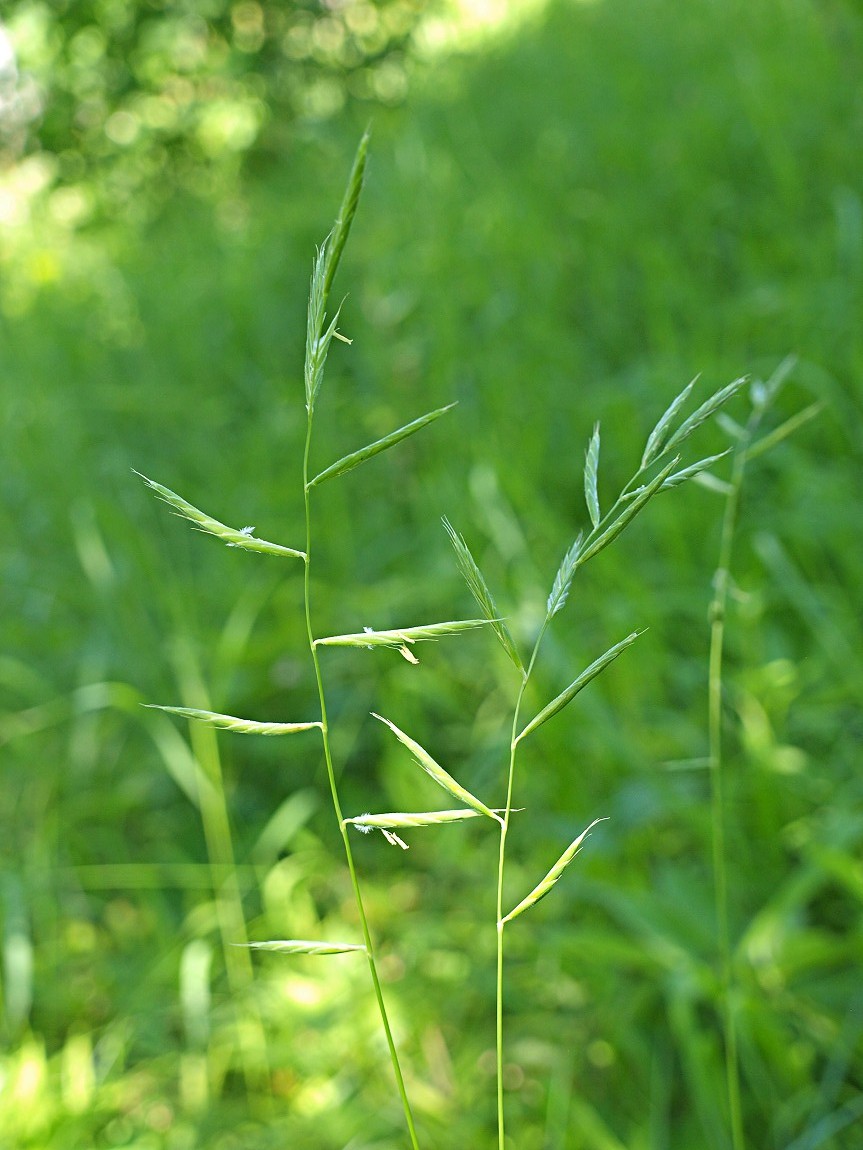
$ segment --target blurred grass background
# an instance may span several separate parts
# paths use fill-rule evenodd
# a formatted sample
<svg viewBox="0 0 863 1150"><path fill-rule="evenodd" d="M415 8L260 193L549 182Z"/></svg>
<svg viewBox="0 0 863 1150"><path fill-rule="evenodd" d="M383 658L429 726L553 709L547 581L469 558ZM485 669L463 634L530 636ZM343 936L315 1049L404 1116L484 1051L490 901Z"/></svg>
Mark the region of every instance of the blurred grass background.
<svg viewBox="0 0 863 1150"><path fill-rule="evenodd" d="M146 473L226 522L295 545L301 514L302 355L310 256L330 226L361 129L374 126L369 177L337 287L352 348L334 348L320 408L320 466L425 411L459 399L447 419L320 494L319 632L402 625L472 613L439 520L445 513L468 539L517 635L531 635L561 555L585 521L580 470L593 421L603 421L602 492L617 490L665 404L699 371L705 392L745 372L766 377L789 352L799 359L775 420L819 399L822 416L752 466L745 494L728 637L729 848L745 1121L751 1148L857 1150L863 1146L863 921L859 494L863 276L863 16L852 0L438 4L399 0L302 3L7 0L0 43L0 419L2 423L0 726L2 1009L0 1120L4 1148L382 1148L405 1144L363 968L353 959L255 961L255 973L220 943L240 905L252 937L351 936L354 915L315 741L203 738L139 703L185 703L273 721L311 716L314 690L303 649L300 571L198 537L151 499L130 469ZM546 648L537 707L631 628L650 627L638 644L527 749L517 799L530 815L514 832L513 893L523 893L592 817L611 816L553 895L512 938L508 1005L510 1126L520 1150L723 1150L727 1147L709 851L706 715L707 610L721 501L693 486L667 496L583 575ZM425 1145L478 1148L493 1143L493 843L471 825L414 833L404 856L375 836L357 847ZM422 807L440 800L367 718L371 708L392 716L487 800L500 791L514 681L492 641L474 635L424 648L419 669L391 654L327 654L336 743L348 812ZM218 810L196 811L197 773L223 778L231 841ZM707 429L703 454L725 445Z"/></svg>

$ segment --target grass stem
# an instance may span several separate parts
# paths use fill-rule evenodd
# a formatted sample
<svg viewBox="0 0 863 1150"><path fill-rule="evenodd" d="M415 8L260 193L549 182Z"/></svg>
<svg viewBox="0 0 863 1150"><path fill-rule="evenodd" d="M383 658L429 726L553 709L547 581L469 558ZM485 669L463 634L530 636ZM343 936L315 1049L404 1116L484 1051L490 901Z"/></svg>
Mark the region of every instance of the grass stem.
<svg viewBox="0 0 863 1150"><path fill-rule="evenodd" d="M725 822L725 797L722 728L723 664L726 615L730 581L730 568L748 451L762 414L762 408L756 405L746 425L735 455L723 514L718 561L713 582L714 590L709 612L710 632L708 680L708 756L711 791L711 829L715 908L720 971L726 1091L732 1150L746 1150L741 1103L737 1025L734 998L734 976L729 921L729 908Z"/></svg>
<svg viewBox="0 0 863 1150"><path fill-rule="evenodd" d="M324 684L312 623L311 599L312 526L309 475L309 460L312 435L314 407L309 404L303 462L303 479L305 522L304 605L307 635L317 686L321 716L321 733L328 780L334 811L339 827L352 885L373 987L410 1139L412 1150L419 1150L419 1146L413 1116L383 995L371 934L366 915L360 886L337 788L330 741Z"/></svg>
<svg viewBox="0 0 863 1150"><path fill-rule="evenodd" d="M516 758L520 712L524 694L550 620L547 615L537 637L527 669L523 671L513 714L505 807L500 829L499 852L496 899L497 952L496 971L496 1061L498 1138L499 1150L504 1150L505 1142L504 1084L503 1073L504 1034L503 1029L504 969L504 939L503 890L506 854L506 843L512 810Z"/></svg>

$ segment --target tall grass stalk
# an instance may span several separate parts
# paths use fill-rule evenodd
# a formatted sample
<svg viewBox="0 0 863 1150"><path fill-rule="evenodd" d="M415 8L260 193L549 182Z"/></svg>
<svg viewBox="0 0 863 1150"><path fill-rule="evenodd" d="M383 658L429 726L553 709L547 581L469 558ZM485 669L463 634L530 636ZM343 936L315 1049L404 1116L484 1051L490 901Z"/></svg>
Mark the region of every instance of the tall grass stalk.
<svg viewBox="0 0 863 1150"><path fill-rule="evenodd" d="M500 822L496 890L496 1056L498 1149L504 1150L506 1144L504 1078L505 931L508 924L545 897L560 878L599 819L595 820L572 841L539 883L510 911L504 914L504 890L507 856L507 842L513 811L517 759L520 743L569 704L584 687L636 641L640 633L634 631L594 660L574 681L523 726L522 711L526 692L550 624L567 601L573 580L579 568L615 541L657 494L703 475L726 453L706 457L682 468L678 449L740 389L745 380L739 379L713 393L687 418L680 417L696 381L691 382L672 402L649 435L640 464L606 513L601 510L598 477L601 432L597 424L587 447L584 471L584 495L591 528L580 534L565 555L555 577L547 601L545 616L525 664L465 540L446 522L462 574L518 674L519 680L511 727L505 804Z"/></svg>
<svg viewBox="0 0 863 1150"><path fill-rule="evenodd" d="M766 413L794 366L795 360L790 357L782 362L767 382L755 381L750 389L751 409L746 423L742 427L726 420L725 426L737 440L729 482L720 484L725 500L717 565L713 578L713 594L709 610L710 632L708 682L708 763L710 779L712 860L720 981L727 1107L732 1150L746 1150L741 1100L737 1021L735 998L733 953L730 934L726 836L726 816L722 727L723 697L723 663L727 607L731 582L731 565L741 497L748 463L755 457L772 447L816 415L821 408L817 404L809 406L760 439L756 439Z"/></svg>
<svg viewBox="0 0 863 1150"><path fill-rule="evenodd" d="M412 1147L417 1150L419 1146L413 1116L383 995L372 938L368 923L356 867L336 782L330 738L324 683L312 621L311 571L312 567L312 523L309 460L312 439L314 401L307 403L307 426L303 462L304 511L305 515L304 604L307 637L317 686L321 718L320 727L328 781L334 812L337 820L352 884L371 979ZM364 139L362 156L364 162L366 141Z"/></svg>
<svg viewBox="0 0 863 1150"><path fill-rule="evenodd" d="M363 943L336 943L326 940L283 940L248 944L238 888L229 882L220 895L222 933L236 946L227 948L226 962L232 990L244 989L250 975L248 945L289 954L324 955L362 950L365 954L412 1150L419 1150L415 1124L384 999L373 942L337 785L331 744L325 685L318 649L319 645L400 646L461 628L461 624L409 629L403 632L316 638L313 622L312 563L314 541L311 491L321 482L340 476L429 424L449 409L433 412L340 460L313 477L310 467L316 401L322 385L327 357L333 339L345 340L336 329L340 310L327 314L331 289L355 214L364 177L369 134L361 139L336 223L314 258L308 309L304 374L307 419L302 469L304 505L304 550L256 538L253 527L233 528L202 511L166 487L142 477L155 493L198 529L219 538L232 548L301 560L304 565L304 611L307 640L317 689L320 719L293 723L261 723L188 706L163 708L203 725L195 739L205 768L212 802L201 802L208 850L221 871L232 872L233 862L228 814L219 769L214 727L250 734L285 735L317 729L321 738L329 789L352 885Z"/></svg>

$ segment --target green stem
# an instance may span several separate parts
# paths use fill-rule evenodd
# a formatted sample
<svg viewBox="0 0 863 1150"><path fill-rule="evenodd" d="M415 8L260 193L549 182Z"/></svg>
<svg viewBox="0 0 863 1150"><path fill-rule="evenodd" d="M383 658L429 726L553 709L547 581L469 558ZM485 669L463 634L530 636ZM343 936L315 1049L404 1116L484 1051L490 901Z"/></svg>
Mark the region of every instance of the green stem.
<svg viewBox="0 0 863 1150"><path fill-rule="evenodd" d="M505 869L506 843L512 809L518 727L521 706L526 688L537 658L541 643L550 620L547 616L536 640L527 669L523 673L513 714L505 809L500 832L496 903L497 949L496 980L496 1049L498 1140L499 1150L504 1150L505 1142L504 1089L503 1082L503 996L504 952L503 889Z"/></svg>
<svg viewBox="0 0 863 1150"><path fill-rule="evenodd" d="M344 820L335 777L329 734L325 694L322 674L311 621L311 518L309 481L309 459L313 419L313 407L309 405L303 464L303 477L306 535L304 570L304 602L307 635L316 678L321 716L321 731L327 774L334 811L338 822L353 889L372 982L382 1024L413 1150L420 1150L412 1113L385 1004L373 946L347 829Z"/></svg>
<svg viewBox="0 0 863 1150"><path fill-rule="evenodd" d="M722 525L718 563L714 578L714 592L710 608L710 637L708 691L708 750L711 796L712 861L714 876L715 907L718 941L724 1036L726 1086L732 1149L745 1149L741 1101L736 1015L733 1000L734 979L730 936L723 766L722 723L723 661L726 614L732 553L748 450L761 416L760 408L755 410L748 423L735 456Z"/></svg>

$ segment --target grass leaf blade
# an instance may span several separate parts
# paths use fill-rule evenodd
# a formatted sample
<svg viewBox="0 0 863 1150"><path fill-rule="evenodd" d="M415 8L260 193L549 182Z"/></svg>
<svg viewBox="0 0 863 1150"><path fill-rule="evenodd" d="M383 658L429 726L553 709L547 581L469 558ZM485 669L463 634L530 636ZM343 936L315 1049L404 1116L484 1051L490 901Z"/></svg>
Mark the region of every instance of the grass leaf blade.
<svg viewBox="0 0 863 1150"><path fill-rule="evenodd" d="M547 705L530 721L516 738L516 744L559 712L594 678L599 674L644 632L634 632L608 650L585 669L569 686Z"/></svg>
<svg viewBox="0 0 863 1150"><path fill-rule="evenodd" d="M453 796L470 808L500 823L500 817L462 786L438 764L424 748L389 720L373 712L374 717L389 727L400 741L411 751L417 762L430 777Z"/></svg>
<svg viewBox="0 0 863 1150"><path fill-rule="evenodd" d="M187 707L143 704L152 709L156 709L192 720L202 722L210 726L238 733L274 736L291 734L321 727L321 722L280 723L252 721L224 714Z"/></svg>
<svg viewBox="0 0 863 1150"><path fill-rule="evenodd" d="M672 402L663 414L650 434L647 441L641 462L641 470L649 466L659 455L662 451L664 442L670 426L685 404L699 377L697 375Z"/></svg>
<svg viewBox="0 0 863 1150"><path fill-rule="evenodd" d="M457 564L461 573L483 614L490 624L504 649L518 670L524 675L524 667L508 628L499 614L493 597L463 537L457 533L445 517L442 523L449 536L456 555Z"/></svg>
<svg viewBox="0 0 863 1150"><path fill-rule="evenodd" d="M586 502L592 525L595 529L599 524L601 517L598 495L598 466L600 446L600 427L598 423L594 427L593 434L587 451L584 472L584 486Z"/></svg>
<svg viewBox="0 0 863 1150"><path fill-rule="evenodd" d="M510 921L537 903L548 894L560 878L568 865L579 851L589 833L598 823L607 820L600 818L595 820L574 840L536 887L508 914L500 922L505 923Z"/></svg>
<svg viewBox="0 0 863 1150"><path fill-rule="evenodd" d="M308 490L324 481L342 475L412 435L454 408L456 404L453 403L424 415L396 430L384 437L338 460L308 482Z"/></svg>
<svg viewBox="0 0 863 1150"><path fill-rule="evenodd" d="M231 547L262 553L281 555L305 559L305 552L263 540L251 535L252 527L241 530L231 528L203 512L171 490L151 480L139 472L134 471L157 496L170 506L182 517L190 521L195 527L220 539Z"/></svg>

